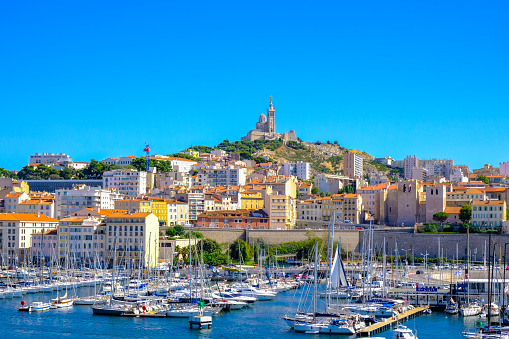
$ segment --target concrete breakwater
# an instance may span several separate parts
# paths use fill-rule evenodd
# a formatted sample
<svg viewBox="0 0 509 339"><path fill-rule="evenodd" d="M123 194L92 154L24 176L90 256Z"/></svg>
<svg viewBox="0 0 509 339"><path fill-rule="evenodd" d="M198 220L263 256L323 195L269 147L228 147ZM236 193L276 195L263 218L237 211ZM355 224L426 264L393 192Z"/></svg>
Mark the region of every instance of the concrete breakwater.
<svg viewBox="0 0 509 339"><path fill-rule="evenodd" d="M427 251L429 259L439 257L439 247L444 256L451 258L456 258L456 248L458 248L458 255L460 260L466 259L467 251L467 234L416 233L411 229L396 229L392 230L374 230L374 246L377 252L381 252L385 241L387 255L394 255L397 245L398 255L413 254L417 256L423 256ZM230 243L236 240L241 239L253 244L260 240L269 245L274 245L286 242L307 240L306 230L254 230L207 228L196 228L195 230L201 233L207 238L213 239L220 243ZM342 230L335 230L334 241L341 241L344 250L362 253L363 240L368 234L367 230ZM488 246L488 234L470 234L470 242L471 260L483 261L484 246ZM503 258L505 242L509 244L509 235L504 234L500 235L492 235L492 251L495 244L496 258ZM327 230L312 230L319 238L327 238Z"/></svg>

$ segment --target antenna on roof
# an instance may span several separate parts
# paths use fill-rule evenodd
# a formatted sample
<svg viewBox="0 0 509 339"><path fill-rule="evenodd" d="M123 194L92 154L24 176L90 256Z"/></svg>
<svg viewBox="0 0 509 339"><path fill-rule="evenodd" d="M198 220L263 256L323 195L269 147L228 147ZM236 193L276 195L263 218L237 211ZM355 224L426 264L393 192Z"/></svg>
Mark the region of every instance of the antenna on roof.
<svg viewBox="0 0 509 339"><path fill-rule="evenodd" d="M149 160L150 150L149 145L146 141L146 146L143 151L146 153L146 170L148 173L149 169L150 159Z"/></svg>

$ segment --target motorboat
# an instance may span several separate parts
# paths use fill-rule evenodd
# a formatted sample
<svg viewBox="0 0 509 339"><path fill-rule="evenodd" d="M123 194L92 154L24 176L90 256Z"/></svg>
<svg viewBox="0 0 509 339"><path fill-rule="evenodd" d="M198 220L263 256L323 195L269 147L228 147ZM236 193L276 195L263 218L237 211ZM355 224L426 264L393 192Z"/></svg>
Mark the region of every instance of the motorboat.
<svg viewBox="0 0 509 339"><path fill-rule="evenodd" d="M46 303L38 301L34 301L36 302L32 302L28 308L29 313L30 312L34 312L45 311L50 309L51 305L50 303Z"/></svg>
<svg viewBox="0 0 509 339"><path fill-rule="evenodd" d="M416 334L413 333L413 331L405 326L401 325L399 325L394 329L393 334L393 339L418 339L416 335Z"/></svg>
<svg viewBox="0 0 509 339"><path fill-rule="evenodd" d="M293 327L296 332L313 333L341 334L349 335L356 333L353 323L345 319L332 319L330 320L322 320L316 323L298 322L294 322Z"/></svg>

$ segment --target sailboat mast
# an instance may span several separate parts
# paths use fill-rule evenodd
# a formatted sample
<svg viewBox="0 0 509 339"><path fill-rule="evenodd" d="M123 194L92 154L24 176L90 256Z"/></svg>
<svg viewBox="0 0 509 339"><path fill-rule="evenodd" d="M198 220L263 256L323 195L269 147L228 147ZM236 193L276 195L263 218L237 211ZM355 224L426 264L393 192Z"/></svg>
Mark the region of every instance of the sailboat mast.
<svg viewBox="0 0 509 339"><path fill-rule="evenodd" d="M317 297L317 276L318 256L318 242L315 242L315 256L314 275L313 295L313 323L317 322L316 321L316 317Z"/></svg>

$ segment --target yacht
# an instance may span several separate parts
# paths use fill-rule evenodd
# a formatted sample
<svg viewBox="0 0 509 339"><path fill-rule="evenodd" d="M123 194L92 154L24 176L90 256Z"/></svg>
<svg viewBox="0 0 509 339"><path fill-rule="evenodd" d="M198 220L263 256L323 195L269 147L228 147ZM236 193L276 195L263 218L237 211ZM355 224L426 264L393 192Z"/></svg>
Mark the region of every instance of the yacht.
<svg viewBox="0 0 509 339"><path fill-rule="evenodd" d="M410 329L405 326L401 325L398 325L394 330L393 339L418 339L416 335Z"/></svg>

